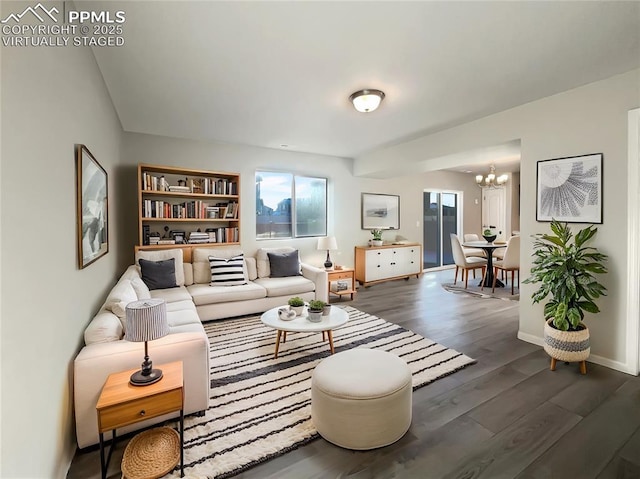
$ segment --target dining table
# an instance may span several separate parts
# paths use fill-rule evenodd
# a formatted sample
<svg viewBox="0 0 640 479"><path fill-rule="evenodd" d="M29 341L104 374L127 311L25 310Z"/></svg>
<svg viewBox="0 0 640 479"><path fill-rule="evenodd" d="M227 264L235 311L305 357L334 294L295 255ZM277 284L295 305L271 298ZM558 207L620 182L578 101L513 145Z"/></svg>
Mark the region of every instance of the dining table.
<svg viewBox="0 0 640 479"><path fill-rule="evenodd" d="M463 247L476 248L480 248L484 250L487 260L487 271L484 277L484 286L492 288L494 279L493 260L493 252L499 248L506 248L507 242L501 243L482 241L465 241L462 245ZM504 283L500 279L496 279L495 287L504 287ZM482 279L478 285L479 286L483 286L483 281Z"/></svg>

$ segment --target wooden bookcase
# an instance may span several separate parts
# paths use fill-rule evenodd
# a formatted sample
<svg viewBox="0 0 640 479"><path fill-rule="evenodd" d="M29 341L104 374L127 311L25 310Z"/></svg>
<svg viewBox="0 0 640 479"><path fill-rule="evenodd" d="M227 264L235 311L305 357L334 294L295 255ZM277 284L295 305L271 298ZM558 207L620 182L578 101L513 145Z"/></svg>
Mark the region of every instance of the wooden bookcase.
<svg viewBox="0 0 640 479"><path fill-rule="evenodd" d="M202 244L206 246L219 245L240 244L240 175L236 173L209 171L157 165L138 164L138 249L163 249L177 247L195 246ZM198 232L210 238L204 243L190 243L191 233ZM159 244L149 244L149 237L158 235L163 243ZM179 243L180 232L184 233L182 237L184 243ZM166 243L178 237L176 244Z"/></svg>

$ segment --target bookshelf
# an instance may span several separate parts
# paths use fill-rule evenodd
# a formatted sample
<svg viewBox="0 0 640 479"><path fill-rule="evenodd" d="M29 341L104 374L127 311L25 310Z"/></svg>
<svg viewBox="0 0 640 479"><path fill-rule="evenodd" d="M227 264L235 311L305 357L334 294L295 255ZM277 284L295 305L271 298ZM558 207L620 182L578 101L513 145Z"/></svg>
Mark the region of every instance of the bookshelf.
<svg viewBox="0 0 640 479"><path fill-rule="evenodd" d="M209 245L218 245L240 244L240 193L240 175L236 173L209 171L148 164L138 164L138 249L159 249L187 247L200 244Z"/></svg>

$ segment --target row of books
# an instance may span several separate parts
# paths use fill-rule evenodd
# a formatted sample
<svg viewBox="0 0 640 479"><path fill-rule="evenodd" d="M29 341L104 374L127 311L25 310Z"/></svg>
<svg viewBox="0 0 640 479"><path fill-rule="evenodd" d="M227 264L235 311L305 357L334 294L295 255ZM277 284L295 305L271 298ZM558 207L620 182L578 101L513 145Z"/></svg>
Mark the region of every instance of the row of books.
<svg viewBox="0 0 640 479"><path fill-rule="evenodd" d="M216 243L239 242L239 227L220 227L218 228L207 228L206 232L190 232L188 243L191 244Z"/></svg>
<svg viewBox="0 0 640 479"><path fill-rule="evenodd" d="M144 199L142 214L143 218L158 218L179 219L183 218L190 219L238 219L238 206L237 202L221 203L214 205L199 200L191 201L175 204L160 200Z"/></svg>
<svg viewBox="0 0 640 479"><path fill-rule="evenodd" d="M190 193L220 195L238 195L238 182L225 178L208 177L204 178L185 178L185 180L179 180L179 185L170 185L168 181L163 175L159 176L155 176L145 171L142 175L142 189L146 191L161 191Z"/></svg>

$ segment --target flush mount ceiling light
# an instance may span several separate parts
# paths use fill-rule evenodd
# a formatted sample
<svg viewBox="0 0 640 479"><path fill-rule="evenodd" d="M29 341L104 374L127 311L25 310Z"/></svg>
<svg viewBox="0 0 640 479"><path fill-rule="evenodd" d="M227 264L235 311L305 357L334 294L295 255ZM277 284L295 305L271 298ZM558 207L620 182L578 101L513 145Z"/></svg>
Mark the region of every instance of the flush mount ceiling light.
<svg viewBox="0 0 640 479"><path fill-rule="evenodd" d="M499 176L496 176L495 166L491 164L490 169L490 173L484 177L481 175L476 175L476 182L479 187L484 188L495 188L503 186L507 182L508 178L508 174L503 174Z"/></svg>
<svg viewBox="0 0 640 479"><path fill-rule="evenodd" d="M355 92L350 95L349 99L353 104L356 109L360 112L370 112L376 110L385 96L384 92L374 89L365 89Z"/></svg>

